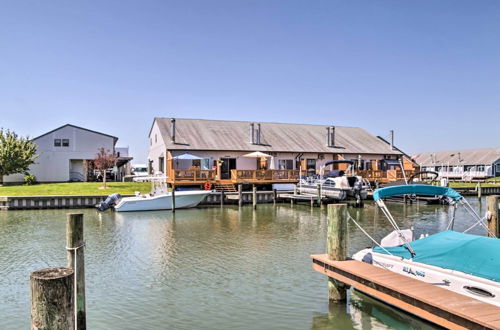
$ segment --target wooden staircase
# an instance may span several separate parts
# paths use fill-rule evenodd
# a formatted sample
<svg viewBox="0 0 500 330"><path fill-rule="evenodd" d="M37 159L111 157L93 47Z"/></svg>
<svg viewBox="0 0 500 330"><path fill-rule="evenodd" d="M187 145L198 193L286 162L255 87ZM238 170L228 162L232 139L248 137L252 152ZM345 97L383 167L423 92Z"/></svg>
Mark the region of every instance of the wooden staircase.
<svg viewBox="0 0 500 330"><path fill-rule="evenodd" d="M215 191L220 192L237 192L237 190L234 184L225 184L217 183L214 185Z"/></svg>

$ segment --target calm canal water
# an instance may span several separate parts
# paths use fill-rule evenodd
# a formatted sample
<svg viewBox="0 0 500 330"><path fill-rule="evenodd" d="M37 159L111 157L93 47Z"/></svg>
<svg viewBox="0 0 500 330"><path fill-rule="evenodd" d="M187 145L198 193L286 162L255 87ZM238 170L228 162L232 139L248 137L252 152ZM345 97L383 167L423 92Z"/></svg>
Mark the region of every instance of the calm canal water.
<svg viewBox="0 0 500 330"><path fill-rule="evenodd" d="M374 329L428 329L432 326L357 293L353 293L349 305L328 305L326 278L312 270L309 254L324 253L326 242L326 208L321 209L298 205L259 205L255 212L249 207L238 208L233 206L180 210L174 216L171 212L101 213L89 209L81 210L85 215L87 306L87 322L90 329ZM0 211L0 329L28 329L30 325L29 275L32 271L48 267L65 265L65 216L68 210ZM406 206L393 204L389 206L402 228L414 225L416 233L432 233L445 229L451 209L445 206ZM366 230L379 239L391 231L388 224L372 203L362 209L350 209L351 214L361 222ZM354 225L349 226L349 249L351 253L372 244ZM457 212L458 229L467 228L470 223L465 214ZM486 206L475 199L469 200L475 207Z"/></svg>

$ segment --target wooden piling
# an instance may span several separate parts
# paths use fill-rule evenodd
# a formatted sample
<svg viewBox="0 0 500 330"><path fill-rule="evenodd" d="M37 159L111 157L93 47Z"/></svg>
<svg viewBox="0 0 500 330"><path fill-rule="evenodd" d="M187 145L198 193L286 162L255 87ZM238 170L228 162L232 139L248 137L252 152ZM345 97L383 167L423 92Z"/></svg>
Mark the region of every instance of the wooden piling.
<svg viewBox="0 0 500 330"><path fill-rule="evenodd" d="M175 213L176 205L175 188L175 186L172 186L172 212Z"/></svg>
<svg viewBox="0 0 500 330"><path fill-rule="evenodd" d="M30 277L31 299L31 330L43 330L47 329L62 330L74 329L74 273L72 269L68 268L49 268L33 272Z"/></svg>
<svg viewBox="0 0 500 330"><path fill-rule="evenodd" d="M328 213L327 234L327 252L329 260L338 261L345 261L347 254L347 204L329 204L327 209ZM328 283L329 301L342 301L346 299L346 292L347 288L346 285L332 278L329 278Z"/></svg>
<svg viewBox="0 0 500 330"><path fill-rule="evenodd" d="M76 305L75 307L77 315L77 324L76 329L81 330L86 330L86 318L85 295L85 278L84 255L84 244L83 214L68 214L67 217L66 233L67 247L67 260L68 268L72 268L75 273L76 279L76 286L75 290L76 298Z"/></svg>
<svg viewBox="0 0 500 330"><path fill-rule="evenodd" d="M252 197L253 209L256 209L257 207L257 188L254 184L252 187Z"/></svg>
<svg viewBox="0 0 500 330"><path fill-rule="evenodd" d="M276 204L277 198L277 190L275 189L273 189L273 204Z"/></svg>
<svg viewBox="0 0 500 330"><path fill-rule="evenodd" d="M242 185L243 184L239 184L238 187L238 203L239 207L241 207L243 203Z"/></svg>
<svg viewBox="0 0 500 330"><path fill-rule="evenodd" d="M297 195L298 193L298 189L296 183L294 186L294 195Z"/></svg>
<svg viewBox="0 0 500 330"><path fill-rule="evenodd" d="M489 231L495 235L496 237L500 237L499 218L499 198L500 196L495 195L493 196L487 196L487 211L488 211L490 215L488 219L487 224ZM490 234L487 235L491 236Z"/></svg>
<svg viewBox="0 0 500 330"><path fill-rule="evenodd" d="M317 187L317 202L318 206L321 206L322 196L321 187L319 184Z"/></svg>
<svg viewBox="0 0 500 330"><path fill-rule="evenodd" d="M477 189L477 195L478 199L481 199L482 195L482 191L481 182L478 182Z"/></svg>
<svg viewBox="0 0 500 330"><path fill-rule="evenodd" d="M220 198L220 206L222 207L224 204L224 200L225 196L224 191L221 191Z"/></svg>

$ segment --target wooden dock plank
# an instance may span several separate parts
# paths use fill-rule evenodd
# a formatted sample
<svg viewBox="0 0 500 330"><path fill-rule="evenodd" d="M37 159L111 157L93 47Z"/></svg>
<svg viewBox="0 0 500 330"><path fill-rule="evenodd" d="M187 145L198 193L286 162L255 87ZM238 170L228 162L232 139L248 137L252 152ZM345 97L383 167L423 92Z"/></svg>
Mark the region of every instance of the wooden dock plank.
<svg viewBox="0 0 500 330"><path fill-rule="evenodd" d="M326 255L313 255L313 268L317 271L354 287L392 305L435 323L448 328L464 329L469 328L500 329L500 307L489 304L416 279L395 273L388 270L354 260L342 261L330 261Z"/></svg>

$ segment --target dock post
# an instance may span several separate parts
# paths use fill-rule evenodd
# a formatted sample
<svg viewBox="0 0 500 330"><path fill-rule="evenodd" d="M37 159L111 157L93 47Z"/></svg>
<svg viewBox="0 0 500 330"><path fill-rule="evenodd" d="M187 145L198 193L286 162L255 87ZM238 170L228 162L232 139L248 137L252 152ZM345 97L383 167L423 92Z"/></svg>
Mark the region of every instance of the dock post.
<svg viewBox="0 0 500 330"><path fill-rule="evenodd" d="M176 203L175 190L175 186L172 186L172 212L175 213L176 204L175 201Z"/></svg>
<svg viewBox="0 0 500 330"><path fill-rule="evenodd" d="M322 194L321 187L322 186L318 185L317 190L317 202L318 206L321 206L322 196L321 196Z"/></svg>
<svg viewBox="0 0 500 330"><path fill-rule="evenodd" d="M257 207L257 188L254 184L252 187L252 197L253 209L256 209Z"/></svg>
<svg viewBox="0 0 500 330"><path fill-rule="evenodd" d="M487 210L489 213L487 224L489 231L495 235L496 237L500 237L499 218L499 198L500 196L496 195L492 196L487 196ZM490 236L489 233L488 236Z"/></svg>
<svg viewBox="0 0 500 330"><path fill-rule="evenodd" d="M277 196L277 190L275 189L273 189L273 204L276 204Z"/></svg>
<svg viewBox="0 0 500 330"><path fill-rule="evenodd" d="M31 329L35 330L42 329L53 329L60 330L75 329L74 323L75 319L74 315L74 271L70 268L48 268L40 270L31 273L30 278L31 300Z"/></svg>
<svg viewBox="0 0 500 330"><path fill-rule="evenodd" d="M481 182L478 182L477 189L477 195L478 199L481 199L482 195L482 191Z"/></svg>
<svg viewBox="0 0 500 330"><path fill-rule="evenodd" d="M66 231L67 267L73 269L75 278L75 306L74 306L76 313L76 329L81 330L86 330L86 318L85 295L85 277L84 254L84 248L85 244L84 239L83 214L67 214L67 220Z"/></svg>
<svg viewBox="0 0 500 330"><path fill-rule="evenodd" d="M220 198L220 205L222 208L224 204L224 200L225 196L224 191L221 191Z"/></svg>
<svg viewBox="0 0 500 330"><path fill-rule="evenodd" d="M347 204L328 204L328 211L327 236L327 252L329 260L338 261L342 261L346 260L347 250ZM329 300L337 302L345 300L347 287L345 284L330 278L328 280L328 290Z"/></svg>
<svg viewBox="0 0 500 330"><path fill-rule="evenodd" d="M243 203L243 200L242 195L243 197L242 190L242 184L239 184L238 187L238 206L241 207Z"/></svg>

